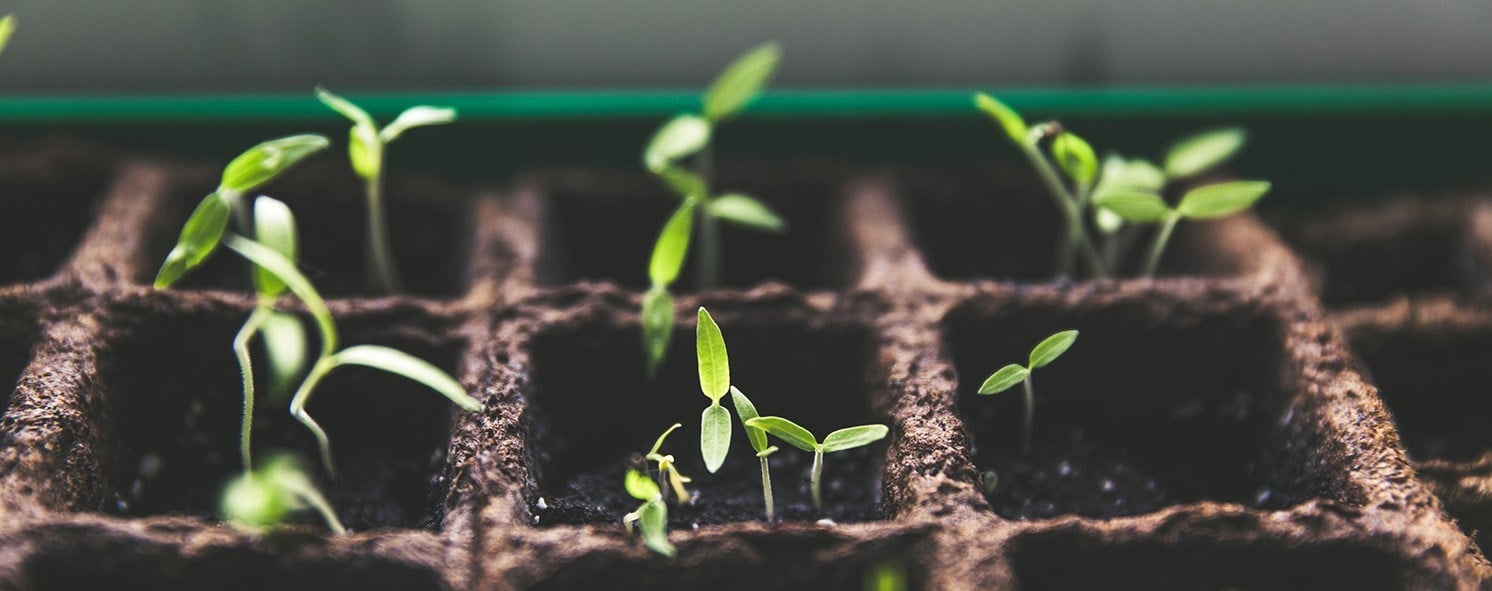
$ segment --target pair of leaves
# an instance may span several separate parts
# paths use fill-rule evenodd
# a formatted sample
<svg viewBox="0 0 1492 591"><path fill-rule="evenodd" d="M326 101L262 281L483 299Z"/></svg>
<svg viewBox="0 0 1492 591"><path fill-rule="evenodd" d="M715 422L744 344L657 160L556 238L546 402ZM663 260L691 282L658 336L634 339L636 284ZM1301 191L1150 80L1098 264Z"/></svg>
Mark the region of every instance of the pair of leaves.
<svg viewBox="0 0 1492 591"><path fill-rule="evenodd" d="M669 557L675 556L675 548L667 539L667 506L662 502L661 492L657 484L646 474L636 469L629 469L624 478L624 485L629 495L644 502L636 511L624 515L623 522L630 530L633 524L637 524L645 545L657 553Z"/></svg>
<svg viewBox="0 0 1492 591"><path fill-rule="evenodd" d="M713 473L719 469L728 454L731 434L730 414L719 402L720 398L726 395L731 388L728 355L723 336L719 327L705 308L699 307L697 315L696 340L699 381L702 393L711 400L711 405L702 412L701 451L707 470Z"/></svg>
<svg viewBox="0 0 1492 591"><path fill-rule="evenodd" d="M1066 330L1049 336L1037 344L1028 354L1028 365L1009 364L1001 368L988 377L978 390L979 394L987 395L1002 392L1025 380L1033 370L1050 364L1060 357L1073 345L1079 334L1078 330Z"/></svg>
<svg viewBox="0 0 1492 591"><path fill-rule="evenodd" d="M309 507L317 510L333 531L339 534L347 533L345 528L297 461L290 455L282 455L270 459L257 469L246 472L229 483L220 501L220 512L229 522L255 529L273 527L282 524L291 512Z"/></svg>
<svg viewBox="0 0 1492 591"><path fill-rule="evenodd" d="M1164 161L1165 175L1172 179L1186 178L1198 175L1219 165L1234 157L1240 151L1247 141L1247 134L1242 128L1230 127L1200 132L1178 141L1168 149Z"/></svg>
<svg viewBox="0 0 1492 591"><path fill-rule="evenodd" d="M830 433L821 442L805 428L783 417L769 416L755 418L745 421L748 426L758 428L777 437L788 444L808 452L819 453L831 453L861 447L887 437L889 430L886 426L877 424L856 426L840 429Z"/></svg>
<svg viewBox="0 0 1492 591"><path fill-rule="evenodd" d="M1174 209L1168 206L1162 198L1152 193L1130 192L1119 192L1100 195L1095 200L1095 204L1111 211L1128 221L1140 223L1155 223L1164 221L1173 217L1197 220L1214 219L1232 215L1249 208L1269 191L1271 184L1266 181L1232 181L1198 187L1186 193Z"/></svg>
<svg viewBox="0 0 1492 591"><path fill-rule="evenodd" d="M384 147L395 140L408 130L416 127L448 124L456 120L457 115L455 109L429 106L415 106L404 110L391 123L380 130L371 116L363 109L350 101L331 92L320 85L315 90L318 100L354 123L349 133L349 154L354 170L364 179L377 177L381 171Z"/></svg>

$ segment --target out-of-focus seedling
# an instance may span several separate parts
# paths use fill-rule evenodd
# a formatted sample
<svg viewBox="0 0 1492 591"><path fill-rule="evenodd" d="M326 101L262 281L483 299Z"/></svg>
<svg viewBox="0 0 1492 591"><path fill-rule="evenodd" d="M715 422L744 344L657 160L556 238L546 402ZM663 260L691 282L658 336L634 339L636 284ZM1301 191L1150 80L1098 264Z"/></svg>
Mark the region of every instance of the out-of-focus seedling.
<svg viewBox="0 0 1492 591"><path fill-rule="evenodd" d="M381 292L394 293L402 288L389 239L385 210L382 197L382 176L385 151L388 145L410 129L417 127L448 124L456 120L456 109L430 106L416 106L406 109L392 122L380 129L364 109L322 87L317 87L316 93L319 100L354 123L349 134L349 155L354 172L364 181L367 204L367 223L368 229L366 250L370 287Z"/></svg>
<svg viewBox="0 0 1492 591"><path fill-rule="evenodd" d="M329 504L293 456L279 455L271 458L258 468L246 472L234 478L224 490L220 502L220 513L228 522L252 531L261 531L282 525L293 512L310 508L317 512L331 530L338 534L345 534L346 530Z"/></svg>
<svg viewBox="0 0 1492 591"><path fill-rule="evenodd" d="M8 46L9 41L16 27L16 19L14 14L8 14L0 19L0 53L3 53L4 49Z"/></svg>
<svg viewBox="0 0 1492 591"><path fill-rule="evenodd" d="M1024 399L1022 453L1029 454L1032 446L1034 411L1034 390L1031 379L1032 372L1053 362L1068 350L1078 337L1079 332L1075 330L1067 330L1052 335L1043 340L1032 349L1028 357L1028 365L1009 364L1001 368L988 377L979 388L978 394L989 395L1000 393L1021 382L1024 386Z"/></svg>
<svg viewBox="0 0 1492 591"><path fill-rule="evenodd" d="M1247 209L1267 193L1271 185L1266 181L1231 181L1198 187L1187 192L1173 209L1157 194L1138 192L1117 192L1100 195L1095 203L1126 221L1139 224L1159 224L1141 273L1146 277L1153 276L1163 255L1164 249L1177 224L1183 219L1194 220L1214 219L1229 216Z"/></svg>
<svg viewBox="0 0 1492 591"><path fill-rule="evenodd" d="M868 591L908 591L906 569L900 561L894 560L884 560L875 564L865 575L863 581L863 590Z"/></svg>
<svg viewBox="0 0 1492 591"><path fill-rule="evenodd" d="M658 475L658 485L661 491L665 491L671 487L676 497L676 503L682 506L691 499L691 493L685 488L685 484L691 482L690 478L683 475L679 472L673 456L662 454L661 449L664 442L671 433L683 425L675 423L660 435L651 449L645 456L645 460L653 462L657 465Z"/></svg>
<svg viewBox="0 0 1492 591"><path fill-rule="evenodd" d="M625 488L629 495L641 501L642 505L636 510L623 516L623 523L630 533L635 523L640 531L644 545L658 554L672 558L677 550L667 539L667 507L662 495L662 489L647 474L635 469L628 469L624 481Z"/></svg>
<svg viewBox="0 0 1492 591"><path fill-rule="evenodd" d="M793 446L814 454L811 475L811 497L816 508L822 509L820 486L823 458L824 454L852 449L864 446L884 438L890 432L886 426L875 424L850 427L831 432L821 442L808 430L785 418L772 416L759 417L745 421L747 426L759 428Z"/></svg>
<svg viewBox="0 0 1492 591"><path fill-rule="evenodd" d="M718 124L743 110L769 81L782 54L777 43L766 43L741 55L721 72L703 95L702 112L681 114L668 121L656 131L643 153L643 162L681 201L661 232L649 263L651 286L643 306L645 350L651 375L666 354L673 323L672 301L667 289L676 280L692 241L696 250L697 281L699 290L718 286L722 263L719 222L723 221L762 231L783 232L787 224L762 201L740 192L714 193L712 186L712 138ZM690 240L697 225L699 240Z"/></svg>

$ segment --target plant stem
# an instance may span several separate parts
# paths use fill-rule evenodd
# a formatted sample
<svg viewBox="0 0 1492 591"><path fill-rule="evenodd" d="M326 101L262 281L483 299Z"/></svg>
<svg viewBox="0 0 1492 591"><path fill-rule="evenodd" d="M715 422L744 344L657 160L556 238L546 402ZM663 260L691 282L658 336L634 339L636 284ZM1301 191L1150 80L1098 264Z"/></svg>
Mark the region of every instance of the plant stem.
<svg viewBox="0 0 1492 591"><path fill-rule="evenodd" d="M267 302L261 301L245 322L233 340L233 348L242 374L243 390L243 410L241 419L240 450L243 467L246 473L252 470L251 434L252 428L252 416L255 403L255 388L249 348L250 340L258 332L264 321L272 311Z"/></svg>
<svg viewBox="0 0 1492 591"><path fill-rule="evenodd" d="M336 361L329 355L323 354L317 361L293 397L289 407L291 415L311 431L317 442L322 463L331 478L336 478L336 473L332 459L332 455L328 436L316 421L305 412L305 406L318 383L336 366Z"/></svg>
<svg viewBox="0 0 1492 591"><path fill-rule="evenodd" d="M759 457L762 474L762 483L764 496L766 519L769 524L774 520L774 514L773 497L769 469L769 460L765 457Z"/></svg>
<svg viewBox="0 0 1492 591"><path fill-rule="evenodd" d="M1080 203L1069 191L1054 168L1033 142L1021 143L1022 150L1035 169L1064 216L1066 227L1066 246L1058 249L1055 273L1059 276L1070 276L1073 272L1073 252L1081 254L1093 277L1102 279L1107 277L1107 273L1085 230Z"/></svg>
<svg viewBox="0 0 1492 591"><path fill-rule="evenodd" d="M1157 269L1166 244L1180 219L1180 214L1173 212L1167 217L1156 236L1151 249L1143 271L1143 276L1147 278L1153 277Z"/></svg>
<svg viewBox="0 0 1492 591"><path fill-rule="evenodd" d="M709 198L705 197L698 208L699 238L699 265L697 269L697 289L702 290L714 289L718 285L722 264L722 259L718 222L708 211Z"/></svg>
<svg viewBox="0 0 1492 591"><path fill-rule="evenodd" d="M401 290L401 283L393 257L388 237L386 218L382 200L381 171L365 179L365 189L367 197L367 212L368 234L367 254L368 278L370 284L375 290L385 293L394 293Z"/></svg>
<svg viewBox="0 0 1492 591"><path fill-rule="evenodd" d="M1029 372L1023 382L1024 388L1023 432L1022 447L1022 454L1029 456L1031 452L1034 426L1034 388Z"/></svg>
<svg viewBox="0 0 1492 591"><path fill-rule="evenodd" d="M820 486L823 452L821 448L815 451L812 467L811 480L811 498L816 509L822 509L820 490Z"/></svg>
<svg viewBox="0 0 1492 591"><path fill-rule="evenodd" d="M331 507L319 491L308 485L302 485L298 483L287 483L287 487L297 496L319 513L330 529L340 535L348 532L340 521Z"/></svg>

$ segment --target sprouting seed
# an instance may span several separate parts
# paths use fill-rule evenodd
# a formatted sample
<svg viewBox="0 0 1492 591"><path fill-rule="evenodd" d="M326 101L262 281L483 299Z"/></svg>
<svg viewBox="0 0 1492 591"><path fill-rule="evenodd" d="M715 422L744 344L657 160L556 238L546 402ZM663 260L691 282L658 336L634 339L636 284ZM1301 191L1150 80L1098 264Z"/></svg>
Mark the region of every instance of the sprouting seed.
<svg viewBox="0 0 1492 591"><path fill-rule="evenodd" d="M1034 412L1034 390L1031 378L1032 372L1053 362L1067 351L1075 341L1080 333L1076 330L1066 330L1052 335L1044 339L1031 350L1028 357L1028 364L1024 366L1012 363L1001 368L988 377L979 388L978 394L989 395L1000 393L1019 383L1024 384L1024 397L1022 453L1029 454L1032 447Z"/></svg>
<svg viewBox="0 0 1492 591"><path fill-rule="evenodd" d="M691 482L690 478L681 474L678 470L673 456L662 454L661 449L668 436L683 425L675 423L658 437L653 446L645 456L646 460L656 463L658 471L658 485L661 491L665 491L672 487L676 497L676 503L681 506L690 500L692 496L684 485Z"/></svg>
<svg viewBox="0 0 1492 591"><path fill-rule="evenodd" d="M744 422L747 426L759 428L793 446L814 454L811 475L811 495L815 508L822 508L820 487L823 459L824 454L852 449L864 446L884 438L890 432L886 426L877 424L864 425L845 428L830 433L821 442L805 428L785 418L773 416L752 418Z"/></svg>
<svg viewBox="0 0 1492 591"><path fill-rule="evenodd" d="M292 512L309 508L315 511L336 534L345 534L346 530L329 504L292 455L279 455L271 458L258 468L238 475L224 489L220 502L220 513L229 523L254 531L260 531L282 525Z"/></svg>

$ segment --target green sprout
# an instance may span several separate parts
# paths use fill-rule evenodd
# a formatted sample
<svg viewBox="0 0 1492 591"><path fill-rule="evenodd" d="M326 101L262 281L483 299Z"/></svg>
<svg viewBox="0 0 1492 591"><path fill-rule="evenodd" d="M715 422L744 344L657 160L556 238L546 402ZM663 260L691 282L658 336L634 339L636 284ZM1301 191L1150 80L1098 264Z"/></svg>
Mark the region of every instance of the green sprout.
<svg viewBox="0 0 1492 591"><path fill-rule="evenodd" d="M683 475L678 471L674 456L661 454L661 448L667 437L675 430L681 427L680 423L675 423L659 436L650 450L645 456L645 460L657 463L658 473L658 485L661 491L666 491L670 486L676 495L676 503L681 506L693 497L684 485L691 482L690 478Z"/></svg>
<svg viewBox="0 0 1492 591"><path fill-rule="evenodd" d="M989 395L1000 393L1019 383L1024 383L1024 400L1022 454L1029 454L1031 450L1034 414L1034 390L1030 374L1036 369L1050 364L1066 352L1076 340L1079 334L1078 330L1068 330L1053 334L1040 342L1029 352L1028 365L1008 364L990 375L979 388L978 394Z"/></svg>
<svg viewBox="0 0 1492 591"><path fill-rule="evenodd" d="M852 449L864 446L886 437L889 431L886 426L877 424L863 425L845 428L832 432L820 441L808 430L785 418L773 416L752 418L744 422L747 426L759 428L793 446L814 454L811 475L811 496L815 508L822 508L820 487L823 459L824 454Z"/></svg>
<svg viewBox="0 0 1492 591"><path fill-rule="evenodd" d="M366 252L370 285L379 292L390 293L400 291L401 283L389 240L385 211L382 196L382 174L386 147L411 128L452 123L457 117L455 109L427 106L417 106L406 109L391 123L380 129L366 110L318 85L316 93L319 100L354 123L349 133L349 155L354 172L364 181L367 204L367 220L368 230Z"/></svg>
<svg viewBox="0 0 1492 591"><path fill-rule="evenodd" d="M8 14L0 19L0 54L7 47L16 27L16 19L14 14Z"/></svg>
<svg viewBox="0 0 1492 591"><path fill-rule="evenodd" d="M647 474L635 469L628 469L624 480L625 490L633 497L643 502L640 508L623 516L623 523L630 533L634 524L638 525L644 545L658 554L672 558L676 552L675 547L667 540L667 506L662 495L662 489Z"/></svg>
<svg viewBox="0 0 1492 591"><path fill-rule="evenodd" d="M1187 192L1173 209L1157 194L1138 192L1116 192L1099 196L1095 201L1096 205L1113 212L1126 221L1141 224L1159 223L1161 228L1155 235L1142 271L1144 277L1153 276L1163 255L1164 249L1177 224L1183 219L1194 220L1214 219L1229 216L1247 209L1266 194L1272 185L1266 181L1232 181L1201 186Z"/></svg>
<svg viewBox="0 0 1492 591"><path fill-rule="evenodd" d="M756 453L760 466L766 519L770 524L774 519L774 505L770 475L769 456L780 450L777 446L769 446L765 431L760 428L749 425L749 421L759 416L755 407L746 395L733 385L730 388L731 397L739 419L745 428L750 443Z"/></svg>
<svg viewBox="0 0 1492 591"><path fill-rule="evenodd" d="M727 351L720 329L706 309L699 307L696 335L699 380L702 392L712 403L702 412L701 451L708 472L715 473L723 465L728 453L731 434L730 414L719 402L730 390L730 375Z"/></svg>
<svg viewBox="0 0 1492 591"><path fill-rule="evenodd" d="M672 299L667 290L680 273L696 224L699 232L697 270L698 289L712 289L718 285L722 266L719 222L723 221L760 231L783 232L787 225L770 207L754 197L738 192L716 194L712 189L713 150L711 140L717 125L740 112L757 96L770 79L781 56L781 48L775 43L766 43L742 54L722 71L707 89L702 100L702 113L681 113L657 129L644 152L643 161L648 170L659 177L680 200L680 205L666 223L653 250L649 265L651 286L643 305L644 328L644 349L648 356L650 374L654 372L666 354L673 322ZM684 162L693 159L692 168Z"/></svg>
<svg viewBox="0 0 1492 591"><path fill-rule="evenodd" d="M344 535L347 531L329 504L293 456L281 455L270 458L260 467L237 476L225 488L220 501L220 513L228 522L252 531L259 531L282 525L292 512L309 508L317 512L333 532Z"/></svg>
<svg viewBox="0 0 1492 591"><path fill-rule="evenodd" d="M1063 227L1055 259L1056 275L1073 276L1077 257L1081 258L1090 275L1100 279L1115 274L1139 231L1130 224L1161 223L1143 270L1144 277L1153 276L1162 251L1177 221L1195 215L1197 219L1224 217L1247 208L1267 191L1268 183L1249 181L1204 197L1204 204L1177 207L1176 216L1160 195L1170 184L1198 178L1233 158L1246 143L1247 135L1241 128L1221 128L1194 134L1174 143L1165 154L1163 169L1143 159L1128 159L1115 155L1106 157L1101 168L1092 146L1054 121L1030 126L1015 110L989 95L978 93L974 100L976 107L994 119L1032 165L1062 215ZM1149 195L1140 205L1138 195ZM1126 207L1131 216L1118 210ZM1221 207L1224 202L1238 207Z"/></svg>

